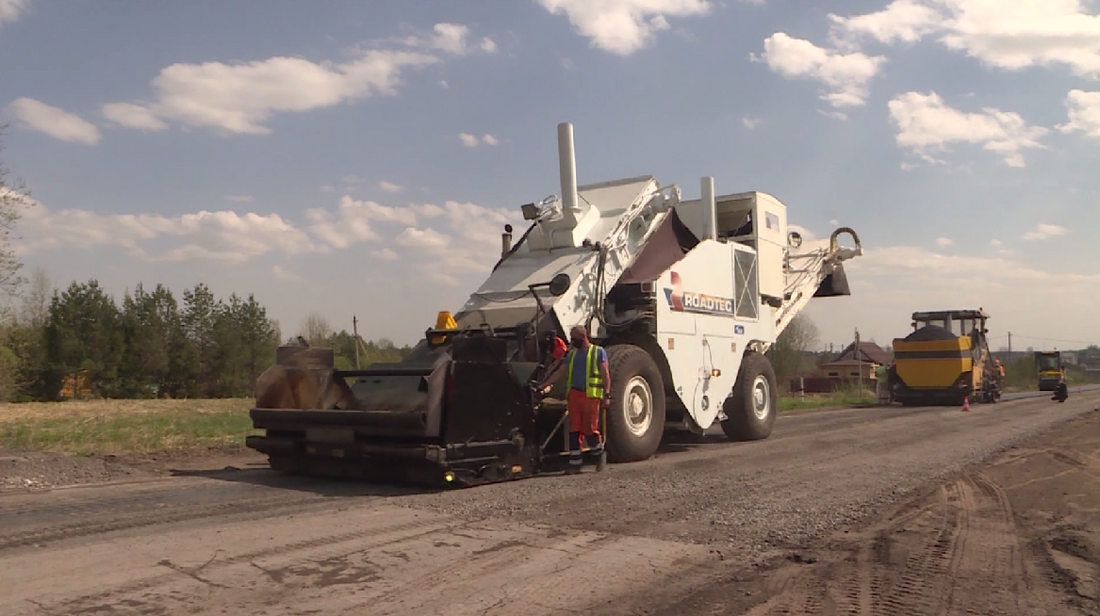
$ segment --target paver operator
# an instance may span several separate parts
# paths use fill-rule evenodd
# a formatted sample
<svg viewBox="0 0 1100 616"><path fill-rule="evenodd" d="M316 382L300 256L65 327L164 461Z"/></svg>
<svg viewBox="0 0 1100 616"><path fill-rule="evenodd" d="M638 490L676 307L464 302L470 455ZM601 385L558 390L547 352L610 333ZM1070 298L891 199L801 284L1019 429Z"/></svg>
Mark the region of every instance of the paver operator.
<svg viewBox="0 0 1100 616"><path fill-rule="evenodd" d="M561 377L563 373L567 375L569 430L570 465L579 468L582 463L581 454L581 439L582 433L592 453L600 453L604 444L599 431L599 416L601 408L606 408L609 403L610 381L608 357L605 349L591 343L583 326L575 326L570 330L571 348L566 356L539 385L540 391L545 395Z"/></svg>

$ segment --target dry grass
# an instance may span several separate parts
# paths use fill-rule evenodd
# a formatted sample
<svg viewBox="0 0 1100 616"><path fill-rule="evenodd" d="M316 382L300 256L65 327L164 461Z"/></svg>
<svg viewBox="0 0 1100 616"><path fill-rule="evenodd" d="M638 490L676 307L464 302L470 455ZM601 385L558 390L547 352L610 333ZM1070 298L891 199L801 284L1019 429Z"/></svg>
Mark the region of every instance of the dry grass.
<svg viewBox="0 0 1100 616"><path fill-rule="evenodd" d="M13 421L71 418L76 419L101 418L164 413L210 414L231 413L238 413L246 415L253 402L251 398L241 399L147 400L85 400L57 402L0 403L0 425Z"/></svg>
<svg viewBox="0 0 1100 616"><path fill-rule="evenodd" d="M779 412L829 409L850 407L876 403L876 395L872 392L859 392L853 389L833 392L832 393L806 394L804 399L798 394L782 394L779 399Z"/></svg>
<svg viewBox="0 0 1100 616"><path fill-rule="evenodd" d="M147 453L229 445L243 445L244 437L253 432L247 409L251 408L252 399L201 400L118 400L72 401L54 403L0 404L0 449L23 449L73 454L106 454Z"/></svg>

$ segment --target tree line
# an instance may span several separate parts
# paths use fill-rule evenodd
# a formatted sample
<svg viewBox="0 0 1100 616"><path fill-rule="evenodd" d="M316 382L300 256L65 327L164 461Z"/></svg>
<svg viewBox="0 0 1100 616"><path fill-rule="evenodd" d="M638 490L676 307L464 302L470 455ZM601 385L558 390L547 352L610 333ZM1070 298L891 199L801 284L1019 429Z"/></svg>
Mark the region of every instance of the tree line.
<svg viewBox="0 0 1100 616"><path fill-rule="evenodd" d="M54 289L44 271L39 270L28 280L11 240L24 210L36 206L24 182L10 178L10 171L0 159L0 401L47 401L70 397L139 398L161 397L218 398L253 395L254 379L273 362L282 337L280 327L253 295L217 298L204 283L185 290L178 299L166 286L158 284L150 290L139 284L118 303L95 279L72 283L64 290ZM367 343L343 330L335 332L323 318L313 315L306 322L302 334L283 343L291 344L303 337L310 345L334 347L338 367L365 366L378 362L398 361L412 350L407 347L398 348L387 340ZM8 125L0 125L0 152L3 148L2 137Z"/></svg>
<svg viewBox="0 0 1100 616"><path fill-rule="evenodd" d="M48 401L69 398L219 398L252 396L255 378L274 362L279 344L297 344L300 336L311 345L334 347L340 367L354 366L356 338L346 331L334 332L321 317L311 316L300 335L284 341L278 324L253 295L219 298L202 282L183 292L179 299L161 283L150 289L140 283L117 303L95 279L71 283L65 290L51 290L44 274L37 272L19 308L7 310L0 327L0 401ZM390 342L359 342L360 365L384 361L398 361L410 351L408 347L398 348Z"/></svg>

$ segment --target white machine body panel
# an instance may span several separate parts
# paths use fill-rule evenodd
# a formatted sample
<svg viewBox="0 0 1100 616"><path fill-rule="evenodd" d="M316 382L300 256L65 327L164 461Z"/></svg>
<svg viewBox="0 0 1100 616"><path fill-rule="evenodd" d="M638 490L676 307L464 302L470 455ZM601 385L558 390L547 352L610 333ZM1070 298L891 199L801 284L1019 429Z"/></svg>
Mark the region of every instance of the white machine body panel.
<svg viewBox="0 0 1100 616"><path fill-rule="evenodd" d="M577 228L564 228L552 210L548 220L538 220L526 239L469 298L455 318L460 327L479 327L482 323L495 327L512 326L521 321L529 321L535 315L536 301L531 295L528 285L545 283L560 273L568 274L571 281L569 290L555 298L544 288L537 290L543 307L554 313L563 329L584 324L594 336L589 320L596 305L595 299L606 293L641 250L654 229L660 226L670 208L678 204L678 192L668 195L650 175L578 187L579 212ZM598 242L608 249L601 278L598 273ZM562 245L569 236L578 243L574 246Z"/></svg>
<svg viewBox="0 0 1100 616"><path fill-rule="evenodd" d="M769 318L759 318L765 311L755 287L756 253L749 248L734 242L704 240L654 281L657 300L656 318L658 343L666 355L673 380L672 387L694 422L704 429L709 428L717 418L725 400L732 392L746 347L753 341L775 342L775 323Z"/></svg>

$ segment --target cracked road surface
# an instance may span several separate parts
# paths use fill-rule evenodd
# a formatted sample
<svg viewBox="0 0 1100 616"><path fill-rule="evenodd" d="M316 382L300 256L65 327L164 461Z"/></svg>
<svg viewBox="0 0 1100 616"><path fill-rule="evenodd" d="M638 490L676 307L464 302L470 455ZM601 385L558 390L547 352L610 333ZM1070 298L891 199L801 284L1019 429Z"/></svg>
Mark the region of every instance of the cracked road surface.
<svg viewBox="0 0 1100 616"><path fill-rule="evenodd" d="M1091 614L1089 596L1100 597L1095 536L1079 529L1095 523L1098 503L1078 498L1100 485L1100 392L1084 392L1059 405L1043 398L974 406L968 414L954 408L841 410L784 415L768 441L732 444L718 437L666 443L654 459L577 477L545 477L442 494L281 476L265 469L229 470L0 496L0 615L244 614L275 616L347 613L381 615L628 614L901 614L1004 613ZM1091 435L1091 450L1066 441L1024 456L1018 449L1069 421L1073 438ZM1045 600L1043 611L1024 611L1015 597L1025 592ZM979 466L1015 452L996 466Z"/></svg>

